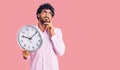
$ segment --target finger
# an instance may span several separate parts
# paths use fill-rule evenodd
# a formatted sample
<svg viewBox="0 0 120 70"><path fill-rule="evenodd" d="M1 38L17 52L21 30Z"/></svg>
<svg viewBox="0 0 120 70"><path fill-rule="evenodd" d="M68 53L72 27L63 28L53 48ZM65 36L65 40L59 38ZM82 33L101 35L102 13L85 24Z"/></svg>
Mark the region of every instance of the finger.
<svg viewBox="0 0 120 70"><path fill-rule="evenodd" d="M45 30L49 29L48 28L48 24L45 26Z"/></svg>
<svg viewBox="0 0 120 70"><path fill-rule="evenodd" d="M28 59L24 56L23 57L24 59Z"/></svg>

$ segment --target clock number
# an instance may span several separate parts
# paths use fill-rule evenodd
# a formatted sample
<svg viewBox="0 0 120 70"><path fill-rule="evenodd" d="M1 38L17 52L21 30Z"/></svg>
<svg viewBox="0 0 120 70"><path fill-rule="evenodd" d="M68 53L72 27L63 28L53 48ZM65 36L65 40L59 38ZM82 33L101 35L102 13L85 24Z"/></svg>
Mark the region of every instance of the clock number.
<svg viewBox="0 0 120 70"><path fill-rule="evenodd" d="M41 42L39 39L38 42Z"/></svg>
<svg viewBox="0 0 120 70"><path fill-rule="evenodd" d="M33 31L33 28L30 29Z"/></svg>
<svg viewBox="0 0 120 70"><path fill-rule="evenodd" d="M23 42L23 40L20 41Z"/></svg>
<svg viewBox="0 0 120 70"><path fill-rule="evenodd" d="M27 47L30 49L30 46Z"/></svg>
<svg viewBox="0 0 120 70"><path fill-rule="evenodd" d="M24 47L26 47L26 44L24 44Z"/></svg>
<svg viewBox="0 0 120 70"><path fill-rule="evenodd" d="M39 48L39 44L37 43L36 44Z"/></svg>
<svg viewBox="0 0 120 70"><path fill-rule="evenodd" d="M37 35L40 37L40 34Z"/></svg>
<svg viewBox="0 0 120 70"><path fill-rule="evenodd" d="M34 49L34 46L31 47Z"/></svg>
<svg viewBox="0 0 120 70"><path fill-rule="evenodd" d="M26 31L22 31L22 34L26 33L24 32Z"/></svg>
<svg viewBox="0 0 120 70"><path fill-rule="evenodd" d="M29 31L29 28L24 29L27 31Z"/></svg>

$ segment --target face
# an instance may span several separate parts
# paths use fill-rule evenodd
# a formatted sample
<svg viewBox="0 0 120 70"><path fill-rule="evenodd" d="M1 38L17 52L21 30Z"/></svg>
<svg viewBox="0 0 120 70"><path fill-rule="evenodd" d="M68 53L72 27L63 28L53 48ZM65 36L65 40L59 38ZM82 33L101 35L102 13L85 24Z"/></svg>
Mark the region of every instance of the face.
<svg viewBox="0 0 120 70"><path fill-rule="evenodd" d="M51 10L47 9L43 9L39 15L38 13L39 20L42 24L47 23L49 23L50 22L52 18L52 14Z"/></svg>

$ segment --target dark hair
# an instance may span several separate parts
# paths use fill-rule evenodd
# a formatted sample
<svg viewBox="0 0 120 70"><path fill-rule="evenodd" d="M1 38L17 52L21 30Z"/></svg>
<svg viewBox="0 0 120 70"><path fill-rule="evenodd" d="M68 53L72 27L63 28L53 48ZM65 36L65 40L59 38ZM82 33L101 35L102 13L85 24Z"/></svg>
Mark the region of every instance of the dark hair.
<svg viewBox="0 0 120 70"><path fill-rule="evenodd" d="M40 5L38 9L37 10L36 16L37 15L40 13L42 13L40 12L44 9L48 9L51 10L52 14L52 18L53 17L55 13L54 14L54 9L52 5L48 3L43 3L45 4ZM36 17L38 18L38 16Z"/></svg>

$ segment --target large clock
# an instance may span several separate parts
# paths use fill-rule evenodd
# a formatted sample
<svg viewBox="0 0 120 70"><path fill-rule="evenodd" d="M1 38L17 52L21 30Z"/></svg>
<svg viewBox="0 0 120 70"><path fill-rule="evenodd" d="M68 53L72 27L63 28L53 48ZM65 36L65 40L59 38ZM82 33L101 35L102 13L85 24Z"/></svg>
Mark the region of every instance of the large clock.
<svg viewBox="0 0 120 70"><path fill-rule="evenodd" d="M26 25L26 26L21 27L19 31L18 30L17 40L20 47L24 50L31 52L38 50L41 46L43 41L42 38L42 37L38 29L34 26L30 25Z"/></svg>

